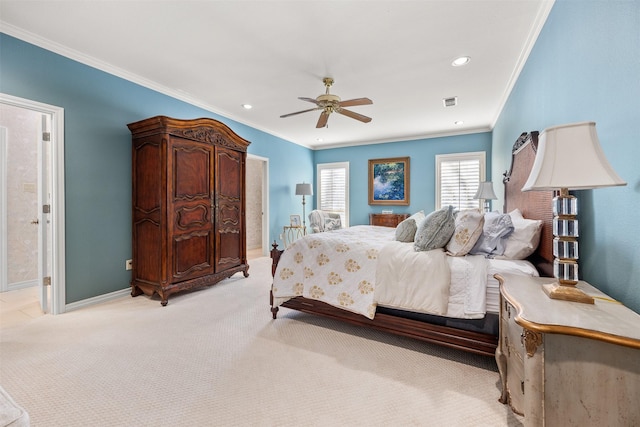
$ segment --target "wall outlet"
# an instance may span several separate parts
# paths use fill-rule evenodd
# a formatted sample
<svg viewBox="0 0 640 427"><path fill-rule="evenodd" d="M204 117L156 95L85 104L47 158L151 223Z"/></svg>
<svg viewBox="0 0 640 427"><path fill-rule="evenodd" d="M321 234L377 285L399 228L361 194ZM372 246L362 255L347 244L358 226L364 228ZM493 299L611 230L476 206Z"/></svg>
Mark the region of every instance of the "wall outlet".
<svg viewBox="0 0 640 427"><path fill-rule="evenodd" d="M133 266L133 260L131 259L129 259L125 261L125 269L128 270L132 270Z"/></svg>

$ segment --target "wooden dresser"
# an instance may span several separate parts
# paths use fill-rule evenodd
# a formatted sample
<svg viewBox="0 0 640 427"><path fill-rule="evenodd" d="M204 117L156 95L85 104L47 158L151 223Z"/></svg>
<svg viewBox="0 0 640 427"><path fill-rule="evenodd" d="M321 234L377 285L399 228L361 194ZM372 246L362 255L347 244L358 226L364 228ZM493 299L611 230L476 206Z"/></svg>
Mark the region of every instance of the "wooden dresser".
<svg viewBox="0 0 640 427"><path fill-rule="evenodd" d="M392 227L396 228L398 224L409 217L409 214L373 214L373 213L369 215L370 225Z"/></svg>
<svg viewBox="0 0 640 427"><path fill-rule="evenodd" d="M240 271L247 275L245 209L245 165L248 142L237 135L221 122L211 119L181 120L158 116L127 125L132 133L133 145L132 161L133 247L132 296L157 293L163 306L167 304L169 296L177 291L216 283Z"/></svg>
<svg viewBox="0 0 640 427"><path fill-rule="evenodd" d="M596 299L595 305L549 299L540 285L552 282L553 278L537 278L507 274L495 277L500 281L501 306L499 343L496 354L502 385L501 402L509 404L514 412L524 415L524 426L640 426L640 316L585 282L579 282L578 287Z"/></svg>

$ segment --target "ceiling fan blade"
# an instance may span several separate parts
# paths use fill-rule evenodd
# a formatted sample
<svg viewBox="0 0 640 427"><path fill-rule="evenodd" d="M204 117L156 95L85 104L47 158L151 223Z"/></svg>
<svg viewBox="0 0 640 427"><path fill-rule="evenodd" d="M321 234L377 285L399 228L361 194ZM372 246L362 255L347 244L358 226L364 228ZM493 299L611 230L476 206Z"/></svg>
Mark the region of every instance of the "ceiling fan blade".
<svg viewBox="0 0 640 427"><path fill-rule="evenodd" d="M309 102L313 103L317 105L318 105L318 101L317 103L316 99L305 97L299 97L298 99Z"/></svg>
<svg viewBox="0 0 640 427"><path fill-rule="evenodd" d="M317 108L313 108L296 112L283 115L280 116L280 118L284 118L299 114L303 113L317 110L323 108L321 107L315 107Z"/></svg>
<svg viewBox="0 0 640 427"><path fill-rule="evenodd" d="M373 104L372 100L371 100L367 98L356 98L358 99L353 99L339 102L338 106L342 107L346 107L362 105L366 105Z"/></svg>
<svg viewBox="0 0 640 427"><path fill-rule="evenodd" d="M370 122L372 120L371 118L355 112L341 108L336 110L336 112L349 117L360 121L366 123Z"/></svg>
<svg viewBox="0 0 640 427"><path fill-rule="evenodd" d="M316 128L321 128L326 127L329 116L330 112L329 114L326 110L322 112L317 123Z"/></svg>

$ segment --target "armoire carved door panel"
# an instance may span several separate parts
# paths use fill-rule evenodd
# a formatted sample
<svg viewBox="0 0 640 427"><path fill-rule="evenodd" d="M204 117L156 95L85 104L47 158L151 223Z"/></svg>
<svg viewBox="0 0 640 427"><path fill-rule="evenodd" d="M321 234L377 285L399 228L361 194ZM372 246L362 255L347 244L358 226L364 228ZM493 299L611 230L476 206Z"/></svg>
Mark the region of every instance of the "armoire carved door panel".
<svg viewBox="0 0 640 427"><path fill-rule="evenodd" d="M213 219L212 212L213 184L212 175L214 147L171 137L171 159L169 159L170 177L170 192L172 199L169 205L171 210L170 216L173 227L172 240L169 256L171 261L172 275L175 279L182 280L214 272L213 247L215 237L212 226Z"/></svg>
<svg viewBox="0 0 640 427"><path fill-rule="evenodd" d="M136 261L136 274L139 281L147 283L157 283L163 280L162 264L163 256L162 233L163 221L162 216L161 187L164 168L161 139L158 135L141 139L133 146L133 164L137 166L134 170L133 181L133 257Z"/></svg>
<svg viewBox="0 0 640 427"><path fill-rule="evenodd" d="M244 167L242 153L217 147L216 166L217 186L216 190L217 198L217 224L215 228L217 232L217 246L218 250L215 262L217 271L225 269L240 264L243 258L245 236L243 224L244 210L243 199L244 189Z"/></svg>

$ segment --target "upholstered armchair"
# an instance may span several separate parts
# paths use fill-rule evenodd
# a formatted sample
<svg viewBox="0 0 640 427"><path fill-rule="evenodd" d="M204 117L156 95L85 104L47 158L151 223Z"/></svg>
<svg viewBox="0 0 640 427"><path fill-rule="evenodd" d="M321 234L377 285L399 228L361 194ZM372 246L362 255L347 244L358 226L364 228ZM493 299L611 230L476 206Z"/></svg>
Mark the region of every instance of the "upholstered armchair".
<svg viewBox="0 0 640 427"><path fill-rule="evenodd" d="M341 220L339 214L320 210L312 210L308 216L310 224L311 231L315 233L333 230L342 228Z"/></svg>

